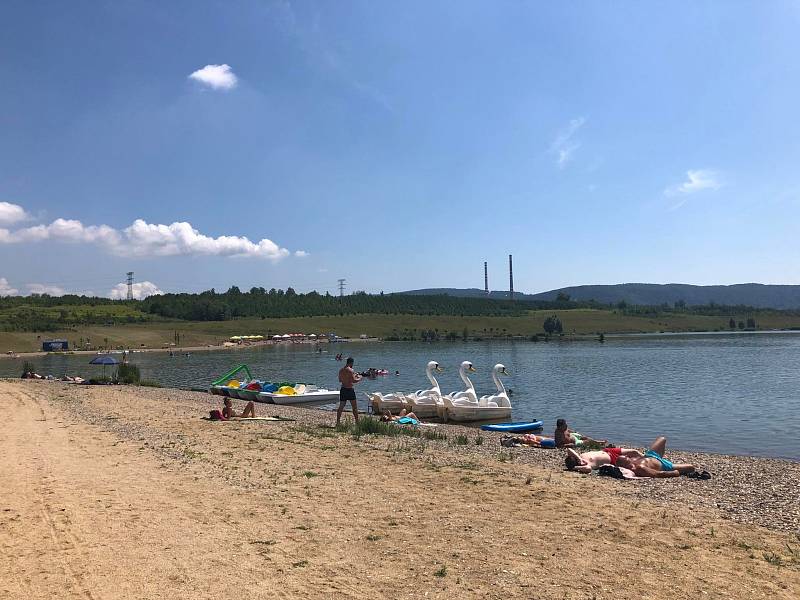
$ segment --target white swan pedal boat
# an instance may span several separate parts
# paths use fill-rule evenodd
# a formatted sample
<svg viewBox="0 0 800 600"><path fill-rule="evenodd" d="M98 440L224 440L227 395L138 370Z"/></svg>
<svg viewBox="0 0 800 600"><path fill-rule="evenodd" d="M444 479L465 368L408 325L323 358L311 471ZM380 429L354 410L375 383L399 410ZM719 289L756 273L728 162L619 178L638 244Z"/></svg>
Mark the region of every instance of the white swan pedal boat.
<svg viewBox="0 0 800 600"><path fill-rule="evenodd" d="M460 370L461 377L467 386L465 391L443 396L438 415L445 421L465 422L470 421L490 421L511 419L512 407L506 390L499 376L508 374L504 365L496 364L491 375L498 393L477 397L471 381L467 378L466 371L474 372L471 362L465 361Z"/></svg>
<svg viewBox="0 0 800 600"><path fill-rule="evenodd" d="M398 392L383 394L381 392L365 393L370 402L374 414L383 414L388 411L393 414L399 413L404 409L409 410L403 393Z"/></svg>
<svg viewBox="0 0 800 600"><path fill-rule="evenodd" d="M420 390L407 394L400 392L385 394L378 392L367 394L370 400L373 412L380 415L387 411L394 414L398 413L404 409L414 413L421 418L436 417L438 410L438 405L441 401L441 393L439 385L434 376L434 372L443 372L437 361L428 361L426 368L426 375L432 386L430 389Z"/></svg>
<svg viewBox="0 0 800 600"><path fill-rule="evenodd" d="M431 388L424 390L418 390L405 396L408 410L414 413L421 418L437 417L442 401L442 396L440 386L433 373L441 373L443 370L436 361L430 361L426 367L426 375L431 384Z"/></svg>

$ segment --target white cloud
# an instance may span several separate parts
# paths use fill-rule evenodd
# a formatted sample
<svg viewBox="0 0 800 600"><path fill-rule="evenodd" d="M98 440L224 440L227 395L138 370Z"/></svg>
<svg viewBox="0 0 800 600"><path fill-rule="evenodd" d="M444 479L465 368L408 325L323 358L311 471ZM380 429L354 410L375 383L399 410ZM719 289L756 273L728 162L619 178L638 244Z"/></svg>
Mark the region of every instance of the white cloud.
<svg viewBox="0 0 800 600"><path fill-rule="evenodd" d="M30 217L21 206L4 201L0 203L0 224L13 224L27 219Z"/></svg>
<svg viewBox="0 0 800 600"><path fill-rule="evenodd" d="M132 284L132 292L134 299L142 299L149 296L163 294L164 292L158 288L155 284L149 281L145 281ZM119 283L109 291L108 296L112 299L127 299L127 283Z"/></svg>
<svg viewBox="0 0 800 600"><path fill-rule="evenodd" d="M30 283L25 285L29 294L47 294L51 296L62 296L66 293L65 289L58 286L36 283Z"/></svg>
<svg viewBox="0 0 800 600"><path fill-rule="evenodd" d="M549 152L556 156L556 163L559 168L563 169L572 158L574 153L580 148L581 143L573 138L576 132L585 124L586 120L583 116L578 118L572 119L566 127L560 131L551 145Z"/></svg>
<svg viewBox="0 0 800 600"><path fill-rule="evenodd" d="M670 209L674 210L682 206L689 200L686 196L705 190L716 190L722 187L720 176L716 171L705 169L687 171L687 180L681 183L669 187L664 190L664 195L668 197L684 196L681 200Z"/></svg>
<svg viewBox="0 0 800 600"><path fill-rule="evenodd" d="M185 222L175 222L170 225L150 224L138 218L134 223L123 231L126 249L140 256L208 255L263 258L276 261L289 255L289 250L280 247L272 241L265 238L256 243L243 236L220 236L215 238L202 234Z"/></svg>
<svg viewBox="0 0 800 600"><path fill-rule="evenodd" d="M221 65L208 65L190 74L189 78L199 82L213 89L221 89L228 90L233 88L237 85L238 79L231 69L226 63Z"/></svg>
<svg viewBox="0 0 800 600"><path fill-rule="evenodd" d="M0 227L0 244L27 243L50 241L97 244L118 255L143 257L178 256L217 256L262 258L276 262L290 255L290 251L265 238L254 242L243 236L226 236L212 237L201 233L188 222L176 222L169 225L148 223L140 218L124 230L118 230L106 225L87 226L79 221L60 218L47 225L38 225L12 230ZM300 249L294 254L299 257L307 255Z"/></svg>
<svg viewBox="0 0 800 600"><path fill-rule="evenodd" d="M6 278L0 276L0 297L5 296L15 296L19 294L19 290L11 287Z"/></svg>
<svg viewBox="0 0 800 600"><path fill-rule="evenodd" d="M298 250L294 252L294 256L302 258L310 256L309 255L309 253L303 250Z"/></svg>
<svg viewBox="0 0 800 600"><path fill-rule="evenodd" d="M667 189L666 191L675 194L688 194L707 189L718 189L722 186L718 179L718 175L715 171L709 170L689 170L687 173L687 181Z"/></svg>

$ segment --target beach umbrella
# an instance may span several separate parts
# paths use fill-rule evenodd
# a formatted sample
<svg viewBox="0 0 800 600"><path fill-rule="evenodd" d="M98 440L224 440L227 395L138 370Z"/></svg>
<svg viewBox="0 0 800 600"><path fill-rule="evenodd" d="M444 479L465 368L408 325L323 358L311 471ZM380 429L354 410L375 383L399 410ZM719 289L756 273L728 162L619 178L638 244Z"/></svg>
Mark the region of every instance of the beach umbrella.
<svg viewBox="0 0 800 600"><path fill-rule="evenodd" d="M105 377L105 370L107 365L118 365L119 361L115 358L111 356L107 355L100 355L92 359L89 364L102 365L103 367L103 377Z"/></svg>

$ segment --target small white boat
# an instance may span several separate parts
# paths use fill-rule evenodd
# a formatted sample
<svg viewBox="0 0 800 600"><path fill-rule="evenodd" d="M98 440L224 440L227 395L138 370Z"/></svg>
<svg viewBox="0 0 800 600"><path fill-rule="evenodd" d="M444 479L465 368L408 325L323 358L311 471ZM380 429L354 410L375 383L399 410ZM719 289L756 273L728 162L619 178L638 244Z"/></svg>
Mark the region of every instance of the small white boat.
<svg viewBox="0 0 800 600"><path fill-rule="evenodd" d="M258 401L283 405L296 404L315 402L325 402L338 401L339 397L339 391L320 388L312 385L302 386L302 384L294 387L295 394L278 393L281 391L271 392L260 392L258 395Z"/></svg>
<svg viewBox="0 0 800 600"><path fill-rule="evenodd" d="M306 402L331 402L339 400L339 392L335 390L318 389L300 394L286 395L288 394L279 394L275 392L259 392L258 397L261 402L270 402L273 404L302 404Z"/></svg>
<svg viewBox="0 0 800 600"><path fill-rule="evenodd" d="M258 396L261 390L253 390L241 387L235 390L237 397L242 400L249 401L257 401L259 400Z"/></svg>
<svg viewBox="0 0 800 600"><path fill-rule="evenodd" d="M499 376L508 374L503 364L496 364L493 370L492 377L497 388L498 394L482 396L473 400L470 393L456 397L452 395L444 396L440 416L445 421L463 422L468 421L484 421L503 420L511 418L512 407L506 391ZM463 372L462 377L468 384L468 391L471 387L474 394L474 387Z"/></svg>

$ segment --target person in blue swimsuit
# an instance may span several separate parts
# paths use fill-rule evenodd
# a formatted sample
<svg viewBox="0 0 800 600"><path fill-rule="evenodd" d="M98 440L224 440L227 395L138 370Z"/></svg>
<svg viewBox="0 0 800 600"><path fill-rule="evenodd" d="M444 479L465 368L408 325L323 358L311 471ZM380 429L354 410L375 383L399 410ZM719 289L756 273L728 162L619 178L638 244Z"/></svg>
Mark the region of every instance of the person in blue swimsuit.
<svg viewBox="0 0 800 600"><path fill-rule="evenodd" d="M404 424L419 425L420 420L415 413L409 412L403 408L399 415L396 416L392 415L390 411L385 411L380 420L386 422L395 422L399 424Z"/></svg>
<svg viewBox="0 0 800 600"><path fill-rule="evenodd" d="M674 463L663 457L666 447L666 437L660 436L640 457L634 456L621 456L617 459L616 466L622 467L632 470L637 477L666 478L675 477L695 472L695 466L691 464L680 464Z"/></svg>

